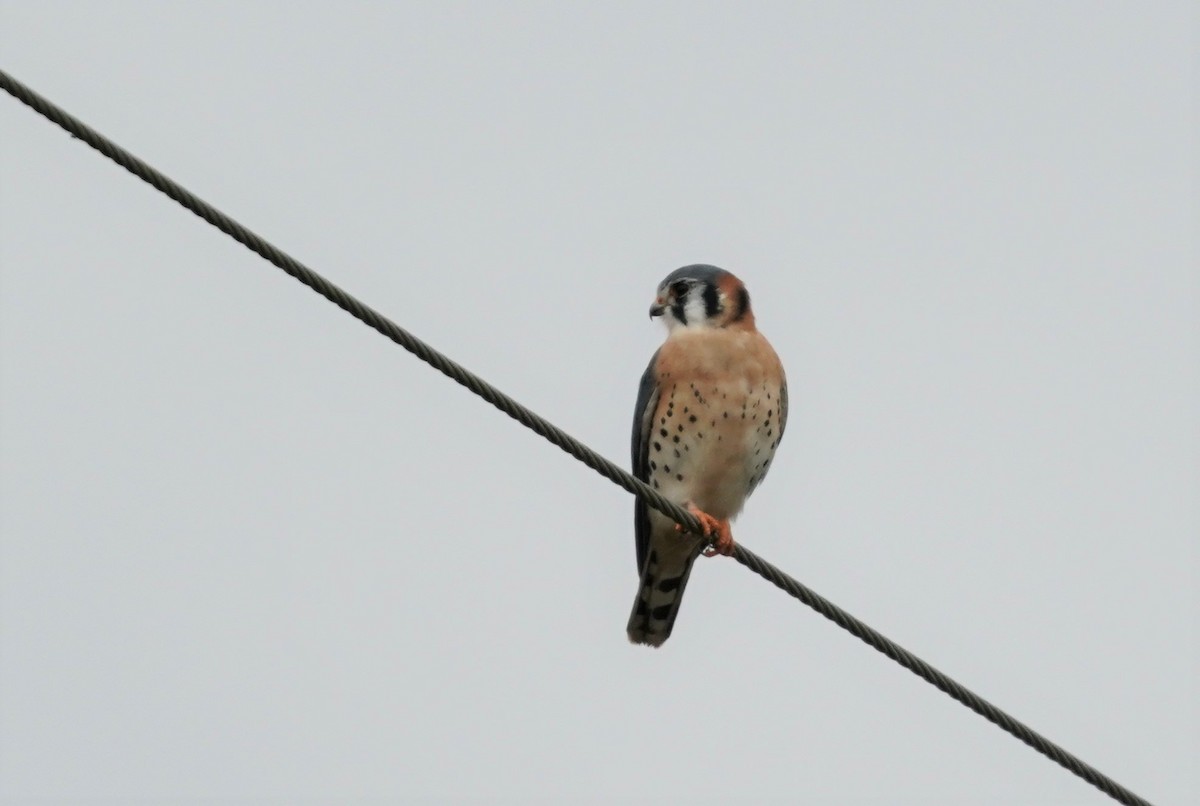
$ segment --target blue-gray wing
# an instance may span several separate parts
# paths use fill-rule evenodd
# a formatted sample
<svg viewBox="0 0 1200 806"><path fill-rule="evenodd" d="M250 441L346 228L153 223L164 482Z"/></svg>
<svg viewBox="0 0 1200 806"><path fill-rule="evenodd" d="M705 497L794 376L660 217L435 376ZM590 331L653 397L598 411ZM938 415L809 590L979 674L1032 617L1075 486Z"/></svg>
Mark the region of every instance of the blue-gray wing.
<svg viewBox="0 0 1200 806"><path fill-rule="evenodd" d="M781 442L787 424L789 400L787 387L786 376L781 381L780 392L779 431L779 442Z"/></svg>
<svg viewBox="0 0 1200 806"><path fill-rule="evenodd" d="M655 368L658 355L656 351L641 379L633 419L631 448L633 473L641 482L650 483L649 458L649 448L652 419L658 403L660 393ZM648 506L638 497L635 504L635 540L638 575L642 573L647 555L651 529Z"/></svg>

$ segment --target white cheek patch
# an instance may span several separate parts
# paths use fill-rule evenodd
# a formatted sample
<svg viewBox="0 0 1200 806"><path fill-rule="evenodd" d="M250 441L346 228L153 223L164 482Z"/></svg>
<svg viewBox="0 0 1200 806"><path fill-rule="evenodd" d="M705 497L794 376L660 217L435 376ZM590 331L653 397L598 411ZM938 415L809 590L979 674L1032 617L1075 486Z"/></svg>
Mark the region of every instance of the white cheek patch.
<svg viewBox="0 0 1200 806"><path fill-rule="evenodd" d="M692 289L688 295L684 308L688 326L704 326L708 324L707 317L707 311L703 296L702 290L698 287Z"/></svg>

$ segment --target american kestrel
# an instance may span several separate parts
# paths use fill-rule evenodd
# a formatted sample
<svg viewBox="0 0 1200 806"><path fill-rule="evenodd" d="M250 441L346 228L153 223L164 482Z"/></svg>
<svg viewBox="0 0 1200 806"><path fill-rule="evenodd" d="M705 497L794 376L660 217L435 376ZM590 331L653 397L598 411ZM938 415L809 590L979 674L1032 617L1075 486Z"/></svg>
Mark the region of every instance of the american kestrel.
<svg viewBox="0 0 1200 806"><path fill-rule="evenodd" d="M633 421L632 458L635 476L690 511L705 525L705 537L685 533L669 518L638 500L635 505L636 556L641 580L627 629L630 642L659 647L670 636L694 560L701 554L732 554L734 545L729 523L768 471L786 424L788 403L785 374L774 349L756 328L747 288L735 275L711 265L690 265L672 272L660 283L650 317L663 317L669 331L666 341L653 356L640 384Z"/></svg>

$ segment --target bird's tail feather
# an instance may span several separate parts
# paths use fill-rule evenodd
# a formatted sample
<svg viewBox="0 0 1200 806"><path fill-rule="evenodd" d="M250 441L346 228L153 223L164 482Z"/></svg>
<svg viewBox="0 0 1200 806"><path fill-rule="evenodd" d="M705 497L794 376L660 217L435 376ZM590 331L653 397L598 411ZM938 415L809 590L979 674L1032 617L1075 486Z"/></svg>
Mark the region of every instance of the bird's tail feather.
<svg viewBox="0 0 1200 806"><path fill-rule="evenodd" d="M699 547L694 551L681 555L660 557L653 549L649 551L627 628L628 639L633 643L657 647L662 645L670 635L677 615L693 564L700 551Z"/></svg>

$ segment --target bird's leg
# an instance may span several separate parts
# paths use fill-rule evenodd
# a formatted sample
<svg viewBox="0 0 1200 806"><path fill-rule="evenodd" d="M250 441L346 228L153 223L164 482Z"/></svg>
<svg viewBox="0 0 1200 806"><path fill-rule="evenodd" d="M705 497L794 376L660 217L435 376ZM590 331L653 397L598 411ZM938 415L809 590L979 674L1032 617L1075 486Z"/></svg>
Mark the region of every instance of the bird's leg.
<svg viewBox="0 0 1200 806"><path fill-rule="evenodd" d="M717 525L715 539L712 544L705 548L704 555L710 557L719 555L730 556L734 553L735 544L733 539L729 520L717 520Z"/></svg>
<svg viewBox="0 0 1200 806"><path fill-rule="evenodd" d="M712 543L704 549L704 555L710 557L715 556L719 554L729 556L733 554L734 545L729 519L720 520L699 509L693 502L689 501L685 505L688 511L700 521L703 537L712 539ZM676 531L684 532L684 527L680 524L675 524Z"/></svg>

